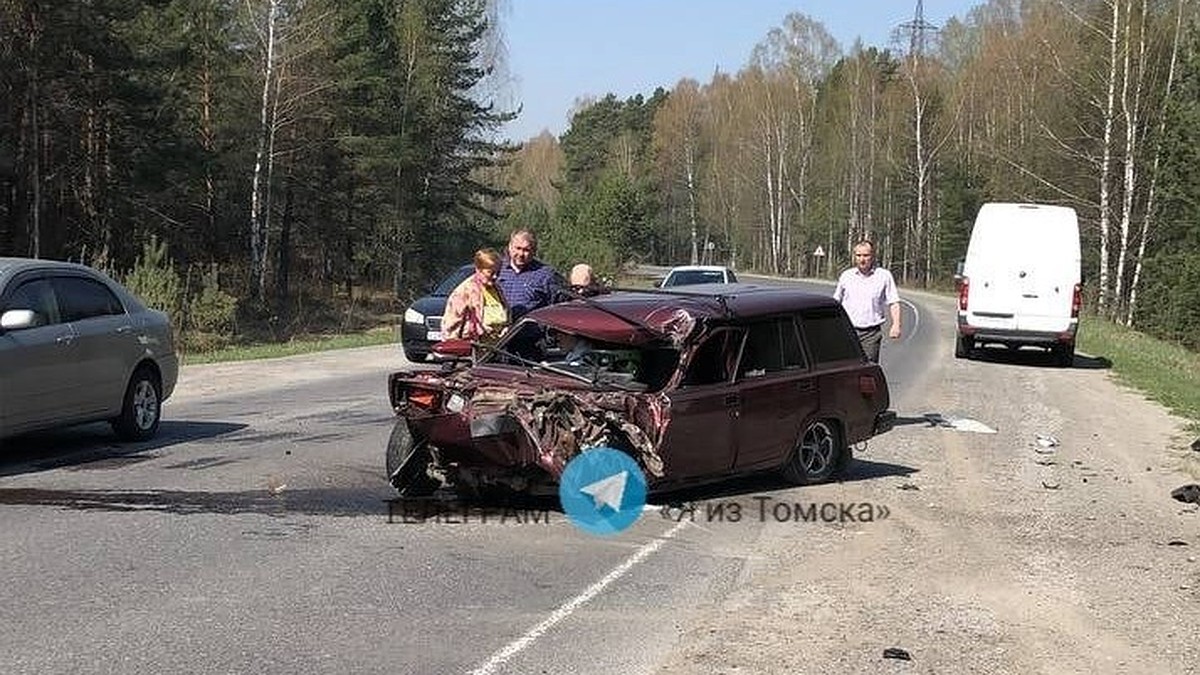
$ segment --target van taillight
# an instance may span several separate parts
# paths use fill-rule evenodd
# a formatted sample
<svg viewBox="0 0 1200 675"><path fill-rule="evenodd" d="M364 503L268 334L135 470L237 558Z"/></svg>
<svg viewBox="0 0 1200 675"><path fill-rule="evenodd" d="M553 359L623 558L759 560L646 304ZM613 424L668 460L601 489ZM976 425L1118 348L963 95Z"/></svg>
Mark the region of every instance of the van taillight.
<svg viewBox="0 0 1200 675"><path fill-rule="evenodd" d="M1081 284L1075 284L1073 293L1071 315L1072 318L1078 318L1082 304L1082 288Z"/></svg>
<svg viewBox="0 0 1200 675"><path fill-rule="evenodd" d="M958 303L960 311L966 311L968 306L969 278L963 277L959 283Z"/></svg>

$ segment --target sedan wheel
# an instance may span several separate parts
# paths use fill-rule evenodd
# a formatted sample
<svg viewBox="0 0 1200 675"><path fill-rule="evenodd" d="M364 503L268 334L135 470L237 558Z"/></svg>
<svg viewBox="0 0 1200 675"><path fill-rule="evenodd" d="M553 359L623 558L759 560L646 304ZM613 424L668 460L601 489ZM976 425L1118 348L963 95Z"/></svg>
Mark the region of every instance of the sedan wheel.
<svg viewBox="0 0 1200 675"><path fill-rule="evenodd" d="M151 369L143 367L136 370L127 387L120 415L111 422L115 432L122 440L139 441L153 437L157 431L161 420L161 386L157 377Z"/></svg>
<svg viewBox="0 0 1200 675"><path fill-rule="evenodd" d="M815 421L807 427L789 461L784 467L783 474L789 480L798 484L811 484L827 481L839 467L844 449L835 425L827 421Z"/></svg>

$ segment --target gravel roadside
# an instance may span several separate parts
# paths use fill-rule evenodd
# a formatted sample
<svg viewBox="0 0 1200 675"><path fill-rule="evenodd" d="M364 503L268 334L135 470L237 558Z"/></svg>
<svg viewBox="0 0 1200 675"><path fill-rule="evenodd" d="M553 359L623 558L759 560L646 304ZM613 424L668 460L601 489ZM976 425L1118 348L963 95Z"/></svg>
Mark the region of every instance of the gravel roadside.
<svg viewBox="0 0 1200 675"><path fill-rule="evenodd" d="M850 481L789 492L787 498L806 503L869 503L888 507L887 519L847 523L769 522L749 551L739 588L690 628L660 675L695 673L968 672L1063 672L1200 673L1200 650L1193 628L1200 623L1200 512L1170 499L1170 490L1191 479L1180 471L1183 421L1117 384L1090 359L1077 359L1076 368L1061 371L1036 362L960 361L949 358L952 335L946 334L937 350L948 357L930 366L928 386L893 403L906 423L870 444ZM923 423L923 413L980 420L998 433L969 433ZM951 301L923 298L944 326L953 326ZM912 660L883 658L887 648L902 648ZM1053 436L1059 444L1043 448L1037 435Z"/></svg>

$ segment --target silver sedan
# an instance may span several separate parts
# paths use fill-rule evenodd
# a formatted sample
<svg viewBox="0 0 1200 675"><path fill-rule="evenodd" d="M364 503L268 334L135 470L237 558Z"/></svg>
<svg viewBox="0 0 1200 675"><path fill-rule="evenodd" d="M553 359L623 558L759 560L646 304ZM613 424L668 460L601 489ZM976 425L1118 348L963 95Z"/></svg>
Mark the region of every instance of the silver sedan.
<svg viewBox="0 0 1200 675"><path fill-rule="evenodd" d="M44 428L107 420L122 440L147 440L157 432L161 417L161 404L172 394L178 375L178 362L170 320L165 313L147 308L126 289L107 276L87 266L63 262L22 258L0 258L0 438Z"/></svg>

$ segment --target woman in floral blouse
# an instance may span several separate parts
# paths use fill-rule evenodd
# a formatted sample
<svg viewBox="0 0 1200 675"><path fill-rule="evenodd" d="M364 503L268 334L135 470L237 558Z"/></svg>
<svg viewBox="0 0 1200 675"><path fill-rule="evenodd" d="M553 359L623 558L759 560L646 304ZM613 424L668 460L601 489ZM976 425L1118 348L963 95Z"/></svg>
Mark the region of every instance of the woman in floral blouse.
<svg viewBox="0 0 1200 675"><path fill-rule="evenodd" d="M500 257L493 249L481 249L474 254L475 272L456 287L449 297L442 320L443 339L492 340L498 337L509 322L509 311L508 306L496 281L501 263Z"/></svg>

